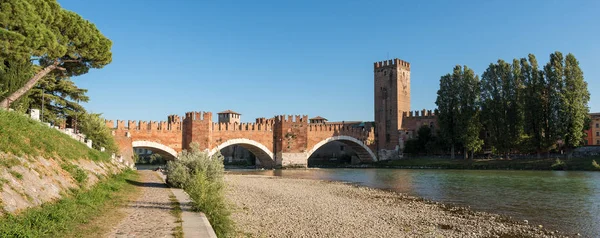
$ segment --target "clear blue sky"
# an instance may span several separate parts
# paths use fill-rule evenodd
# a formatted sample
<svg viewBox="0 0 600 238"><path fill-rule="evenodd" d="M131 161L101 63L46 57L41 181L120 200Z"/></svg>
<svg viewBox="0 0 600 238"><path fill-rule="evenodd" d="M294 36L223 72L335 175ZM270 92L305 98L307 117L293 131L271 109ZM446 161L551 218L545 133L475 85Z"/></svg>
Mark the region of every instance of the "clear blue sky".
<svg viewBox="0 0 600 238"><path fill-rule="evenodd" d="M107 119L134 120L165 120L168 114L183 114L188 111L220 111L229 109L242 113L242 121L253 121L257 117L268 117L281 114L306 114L311 117L319 115L332 120L373 120L373 62L396 57L411 63L412 110L433 109L440 76L451 71L454 65L468 65L480 75L490 63L500 59L510 60L534 53L541 64L546 64L551 51L572 52L579 60L592 95L590 106L592 111L600 112L600 13L600 1L560 1L556 0L524 1L396 1L353 1L207 1L109 0L98 1L58 0L63 7L76 12L94 23L113 43L113 62L104 68L73 79L80 86L88 89L91 100L86 106L90 111L103 113Z"/></svg>

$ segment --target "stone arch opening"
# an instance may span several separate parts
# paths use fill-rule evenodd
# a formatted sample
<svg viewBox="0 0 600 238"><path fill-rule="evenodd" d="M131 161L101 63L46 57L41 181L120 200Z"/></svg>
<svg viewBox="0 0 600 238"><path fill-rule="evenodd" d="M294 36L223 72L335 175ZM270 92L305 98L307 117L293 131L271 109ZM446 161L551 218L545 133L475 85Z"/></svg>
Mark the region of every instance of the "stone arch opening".
<svg viewBox="0 0 600 238"><path fill-rule="evenodd" d="M176 159L178 157L178 153L173 149L165 145L156 142L148 141L133 141L132 143L132 147L134 148L147 149L153 152L160 155L164 158L168 160Z"/></svg>
<svg viewBox="0 0 600 238"><path fill-rule="evenodd" d="M240 138L242 139L234 139L228 140L220 144L216 147L209 151L209 155L212 155L225 148L234 145L238 145L251 152L256 158L260 164L256 166L258 166L269 169L273 168L275 164L273 153L267 147L256 141L248 139Z"/></svg>
<svg viewBox="0 0 600 238"><path fill-rule="evenodd" d="M353 137L347 136L334 136L323 140L313 146L308 152L308 162L311 163L311 159L320 148L331 150L323 152L326 154L331 153L335 158L335 152L339 153L345 150L350 151L348 155L352 157L347 162L355 163L362 162L373 162L377 161L377 158L370 148L366 146L363 142Z"/></svg>

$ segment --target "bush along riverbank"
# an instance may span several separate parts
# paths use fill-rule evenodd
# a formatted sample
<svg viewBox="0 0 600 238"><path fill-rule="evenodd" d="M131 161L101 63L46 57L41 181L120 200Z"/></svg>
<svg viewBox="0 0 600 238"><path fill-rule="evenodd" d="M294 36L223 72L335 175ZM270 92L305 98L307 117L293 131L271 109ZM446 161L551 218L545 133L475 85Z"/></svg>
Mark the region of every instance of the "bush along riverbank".
<svg viewBox="0 0 600 238"><path fill-rule="evenodd" d="M78 189L71 190L68 195L54 203L47 203L42 206L28 209L17 215L8 214L0 218L0 237L58 237L68 232L74 234L84 235L77 232L79 226L86 223L103 212L104 208L107 204L112 203L115 196L125 190L124 187L127 186L127 179L133 179L137 174L132 170L126 170L125 172L111 176L95 185L88 190Z"/></svg>
<svg viewBox="0 0 600 238"><path fill-rule="evenodd" d="M184 189L193 201L193 208L197 211L203 212L207 217L218 237L228 237L234 234L234 225L230 217L231 212L225 198L224 193L225 183L223 178L224 174L223 157L220 153L210 156L206 153L199 150L197 144L192 144L192 149L188 151L183 151L177 160L169 161L167 165L167 182L170 186Z"/></svg>

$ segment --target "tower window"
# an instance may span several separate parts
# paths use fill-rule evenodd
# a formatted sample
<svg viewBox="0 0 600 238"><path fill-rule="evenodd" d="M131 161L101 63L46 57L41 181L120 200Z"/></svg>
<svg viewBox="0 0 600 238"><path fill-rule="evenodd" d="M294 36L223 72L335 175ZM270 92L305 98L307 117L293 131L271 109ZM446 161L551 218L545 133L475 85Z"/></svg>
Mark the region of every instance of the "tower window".
<svg viewBox="0 0 600 238"><path fill-rule="evenodd" d="M390 141L390 134L386 134L386 143L389 143ZM600 144L600 140L599 139L598 144Z"/></svg>
<svg viewBox="0 0 600 238"><path fill-rule="evenodd" d="M384 76L388 74L386 73L388 72L384 71Z"/></svg>
<svg viewBox="0 0 600 238"><path fill-rule="evenodd" d="M600 132L596 132L596 136L600 136Z"/></svg>
<svg viewBox="0 0 600 238"><path fill-rule="evenodd" d="M343 145L340 146L340 151L344 151L344 149L345 149Z"/></svg>
<svg viewBox="0 0 600 238"><path fill-rule="evenodd" d="M600 128L600 124L598 123L596 123L595 126L596 128Z"/></svg>

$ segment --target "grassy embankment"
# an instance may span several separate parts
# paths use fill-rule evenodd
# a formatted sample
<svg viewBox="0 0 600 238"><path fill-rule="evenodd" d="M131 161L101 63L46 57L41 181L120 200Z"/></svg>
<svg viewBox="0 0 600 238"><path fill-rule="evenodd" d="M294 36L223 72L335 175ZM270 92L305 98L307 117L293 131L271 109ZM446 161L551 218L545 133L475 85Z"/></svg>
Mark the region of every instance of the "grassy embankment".
<svg viewBox="0 0 600 238"><path fill-rule="evenodd" d="M119 221L116 207L127 201L127 198L133 196L137 190L134 185L127 183L127 179L133 179L138 175L134 172L129 170L126 172L108 177L86 190L76 189L65 192L63 198L55 202L47 203L42 206L28 209L16 215L8 214L0 218L0 237L96 237L103 234L114 223ZM37 156L62 160L61 167L70 173L78 183L84 182L87 178L85 171L72 164L63 162L70 160L87 159L95 161L110 161L110 155L89 148L85 145L54 129L19 114L0 110L0 152L22 156L32 160ZM10 168L19 164L17 159L0 159L0 166ZM1 184L9 181L0 181ZM14 177L21 177L13 174Z"/></svg>
<svg viewBox="0 0 600 238"><path fill-rule="evenodd" d="M86 158L95 161L110 160L110 155L99 151L90 149L84 144L76 141L67 135L45 125L39 122L26 117L17 113L0 110L0 152L8 153L20 156L41 156L45 158L53 158L70 159L74 160Z"/></svg>
<svg viewBox="0 0 600 238"><path fill-rule="evenodd" d="M54 203L48 203L38 207L29 209L18 215L6 215L0 219L0 237L94 237L97 235L102 235L106 230L106 224L90 223L91 219L98 219L99 216L114 209L119 205L127 201L127 197L137 189L132 185L127 183L127 179L134 179L137 175L132 169L125 172L111 177L95 185L90 189L85 191L81 190L72 191L71 195ZM111 216L112 219L103 219L103 220L112 222L120 220Z"/></svg>
<svg viewBox="0 0 600 238"><path fill-rule="evenodd" d="M501 170L509 169L514 170L578 170L589 171L600 170L600 167L594 166L594 161L600 162L600 157L589 157L565 159L548 158L536 159L484 159L468 160L458 159L436 158L425 158L411 158L400 160L388 161L384 161L371 164L372 167L395 168L424 168L447 169L465 169L488 170L498 169Z"/></svg>

